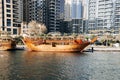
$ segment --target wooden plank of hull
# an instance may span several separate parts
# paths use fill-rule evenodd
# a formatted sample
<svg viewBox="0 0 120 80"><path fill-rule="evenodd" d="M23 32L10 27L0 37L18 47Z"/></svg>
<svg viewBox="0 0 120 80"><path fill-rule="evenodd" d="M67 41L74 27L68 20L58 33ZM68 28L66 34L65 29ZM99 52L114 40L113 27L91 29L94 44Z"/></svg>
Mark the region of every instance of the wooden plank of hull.
<svg viewBox="0 0 120 80"><path fill-rule="evenodd" d="M1 48L0 46L0 50L3 51L12 49L12 47L6 46L2 46Z"/></svg>
<svg viewBox="0 0 120 80"><path fill-rule="evenodd" d="M14 49L16 46L16 44L12 45L14 43L12 42L7 42L5 43L0 43L0 49L1 51L4 50L2 51Z"/></svg>

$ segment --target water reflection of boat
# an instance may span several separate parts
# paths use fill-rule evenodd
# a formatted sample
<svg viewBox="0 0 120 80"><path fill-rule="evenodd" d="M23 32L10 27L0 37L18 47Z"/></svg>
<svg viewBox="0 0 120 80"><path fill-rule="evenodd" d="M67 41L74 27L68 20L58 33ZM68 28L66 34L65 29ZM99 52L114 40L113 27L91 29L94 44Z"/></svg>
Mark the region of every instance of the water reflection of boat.
<svg viewBox="0 0 120 80"><path fill-rule="evenodd" d="M97 39L98 38L94 38L90 41L88 41L80 39L70 39L66 38L68 39L55 38L49 39L35 38L24 37L23 41L25 45L26 45L28 50L33 51L40 51L44 52L44 51L59 52L79 52L83 51L85 47L86 47L90 44L96 41Z"/></svg>

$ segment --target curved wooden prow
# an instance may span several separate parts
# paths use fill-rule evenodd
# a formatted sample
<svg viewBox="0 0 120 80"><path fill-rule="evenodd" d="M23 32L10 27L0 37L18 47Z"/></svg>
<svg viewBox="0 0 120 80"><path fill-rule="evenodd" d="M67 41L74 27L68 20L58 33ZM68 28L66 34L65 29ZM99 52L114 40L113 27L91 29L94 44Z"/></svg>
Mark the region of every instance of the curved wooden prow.
<svg viewBox="0 0 120 80"><path fill-rule="evenodd" d="M90 43L94 43L97 39L97 37L94 37L91 41Z"/></svg>

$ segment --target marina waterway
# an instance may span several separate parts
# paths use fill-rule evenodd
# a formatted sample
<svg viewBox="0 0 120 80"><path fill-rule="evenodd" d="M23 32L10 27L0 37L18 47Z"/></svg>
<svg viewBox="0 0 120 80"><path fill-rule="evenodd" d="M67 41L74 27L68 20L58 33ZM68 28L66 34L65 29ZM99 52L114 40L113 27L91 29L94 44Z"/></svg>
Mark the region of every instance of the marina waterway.
<svg viewBox="0 0 120 80"><path fill-rule="evenodd" d="M106 51L102 52L103 51L99 52L96 51L92 53L93 52L85 52L81 54L79 53L64 53L46 52L33 52L18 50L14 51L0 51L0 80L120 80L120 52L115 52L111 51L111 52Z"/></svg>

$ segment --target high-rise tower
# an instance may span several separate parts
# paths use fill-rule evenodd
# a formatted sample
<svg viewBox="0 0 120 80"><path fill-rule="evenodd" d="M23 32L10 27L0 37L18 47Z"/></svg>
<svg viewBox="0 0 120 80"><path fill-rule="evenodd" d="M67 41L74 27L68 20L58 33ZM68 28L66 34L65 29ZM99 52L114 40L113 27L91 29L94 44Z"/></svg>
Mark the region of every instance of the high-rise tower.
<svg viewBox="0 0 120 80"><path fill-rule="evenodd" d="M64 7L65 5L64 10L64 16L65 16L64 20L67 21L71 21L71 5L72 1L70 0L65 0L65 3Z"/></svg>
<svg viewBox="0 0 120 80"><path fill-rule="evenodd" d="M107 30L111 30L115 32L113 33L118 33L119 23L119 10L120 12L119 7L119 2L120 4L119 0L89 0L89 4L88 11L89 9L88 13L89 17L88 15L89 22L88 23L88 28L89 32L96 30L100 32L105 32Z"/></svg>
<svg viewBox="0 0 120 80"><path fill-rule="evenodd" d="M21 26L22 13L18 12L21 10L19 9L22 9L22 4L19 3L22 1L18 0L0 0L0 8L1 6L0 10L0 14L1 12L0 17L0 29L3 31L8 31L12 34L10 35L16 35L20 33L19 31L19 27ZM21 8L19 8L20 6Z"/></svg>
<svg viewBox="0 0 120 80"><path fill-rule="evenodd" d="M89 0L88 11L88 29L89 31L94 30L95 30L95 28L97 24L96 25L96 20L97 6L97 0Z"/></svg>
<svg viewBox="0 0 120 80"><path fill-rule="evenodd" d="M65 14L64 12L65 17L65 21L69 22L68 23L68 28L70 29L70 33L83 33L83 12L82 8L83 10L82 1L80 0L65 0Z"/></svg>
<svg viewBox="0 0 120 80"><path fill-rule="evenodd" d="M40 7L38 7L40 3L39 4L39 0L23 0L23 21L28 23L33 20L38 21L39 19L39 15L38 17L39 13L38 10L39 12L38 8Z"/></svg>
<svg viewBox="0 0 120 80"><path fill-rule="evenodd" d="M120 31L120 0L116 0L115 3L115 7L114 12L115 10L114 15L115 13L114 20L115 18L114 22L115 20L114 27L115 33L119 33Z"/></svg>
<svg viewBox="0 0 120 80"><path fill-rule="evenodd" d="M60 0L23 0L24 2L24 8L26 8L22 10L24 10L24 14L26 15L23 16L23 20L28 23L33 20L38 21L36 22L40 22L46 25L48 29L48 32L55 32L60 30Z"/></svg>
<svg viewBox="0 0 120 80"><path fill-rule="evenodd" d="M47 0L48 4L48 28L49 32L55 32L60 30L60 0Z"/></svg>
<svg viewBox="0 0 120 80"><path fill-rule="evenodd" d="M105 1L101 0L98 0L98 6L97 19L97 30L103 30L110 29L115 26L112 25L114 24L113 20L114 22L114 5L113 0L103 0Z"/></svg>

